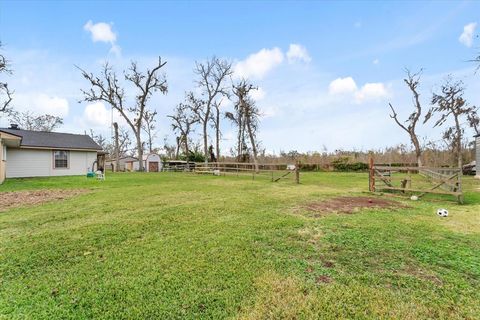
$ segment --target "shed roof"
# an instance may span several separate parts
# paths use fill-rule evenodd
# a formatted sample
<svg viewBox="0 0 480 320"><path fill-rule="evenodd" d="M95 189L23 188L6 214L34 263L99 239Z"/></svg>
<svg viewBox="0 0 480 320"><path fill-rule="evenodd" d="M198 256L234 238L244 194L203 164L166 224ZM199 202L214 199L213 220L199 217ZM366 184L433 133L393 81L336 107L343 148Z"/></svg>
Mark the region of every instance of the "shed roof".
<svg viewBox="0 0 480 320"><path fill-rule="evenodd" d="M12 129L0 128L1 131L21 138L21 147L30 147L64 149L75 149L96 150L98 151L102 149L91 137L87 135L53 132L31 131L32 130Z"/></svg>

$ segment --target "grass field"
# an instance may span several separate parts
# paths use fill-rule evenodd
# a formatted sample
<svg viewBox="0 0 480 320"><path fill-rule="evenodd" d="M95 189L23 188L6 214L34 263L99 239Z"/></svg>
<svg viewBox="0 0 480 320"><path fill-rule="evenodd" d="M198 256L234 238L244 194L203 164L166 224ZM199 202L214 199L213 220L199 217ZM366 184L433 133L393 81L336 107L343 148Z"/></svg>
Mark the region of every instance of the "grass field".
<svg viewBox="0 0 480 320"><path fill-rule="evenodd" d="M423 201L398 200L409 207L396 210L370 209L351 214L311 214L304 205L342 195L370 196L365 192L368 185L366 174L340 173L302 173L302 185L296 185L291 181L272 183L266 179L253 180L248 177L219 177L169 173L149 174L109 174L105 182L76 177L8 180L0 188L0 192L36 189L90 189L87 193L65 200L0 212L0 318L13 319L279 319L393 318L402 319L443 318L480 318L480 183L465 177L466 204L458 205L452 201ZM449 208L449 218L436 217L436 208Z"/></svg>

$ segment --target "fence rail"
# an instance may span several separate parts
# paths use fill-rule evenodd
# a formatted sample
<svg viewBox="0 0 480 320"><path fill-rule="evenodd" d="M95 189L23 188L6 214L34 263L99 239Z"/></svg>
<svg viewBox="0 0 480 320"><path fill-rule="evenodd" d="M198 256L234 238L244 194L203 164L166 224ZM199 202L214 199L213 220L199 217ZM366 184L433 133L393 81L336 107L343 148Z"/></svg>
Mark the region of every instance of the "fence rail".
<svg viewBox="0 0 480 320"><path fill-rule="evenodd" d="M198 174L227 175L250 176L254 179L257 177L267 177L273 182L277 182L284 179L293 179L296 183L300 183L299 164L259 164L247 163L225 162L207 162L209 163L190 162L192 163L176 165L164 168L164 171L177 171L190 172Z"/></svg>
<svg viewBox="0 0 480 320"><path fill-rule="evenodd" d="M416 193L418 197L422 197L427 194L453 195L459 203L463 203L463 195L461 181L462 171L457 168L444 168L422 167L409 166L407 167L393 167L381 165L375 165L372 158L369 164L369 190L373 192L384 191L399 191L403 193ZM412 177L416 174L423 178L425 183L418 181L418 186L412 188Z"/></svg>

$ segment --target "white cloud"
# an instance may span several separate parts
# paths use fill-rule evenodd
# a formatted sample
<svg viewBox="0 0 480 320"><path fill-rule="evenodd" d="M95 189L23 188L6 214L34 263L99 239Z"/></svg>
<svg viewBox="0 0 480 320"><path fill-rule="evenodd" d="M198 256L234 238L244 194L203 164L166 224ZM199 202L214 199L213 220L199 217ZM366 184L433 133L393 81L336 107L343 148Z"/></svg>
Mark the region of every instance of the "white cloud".
<svg viewBox="0 0 480 320"><path fill-rule="evenodd" d="M118 57L121 55L121 47L115 44L114 43L111 47L111 48L109 52L113 54Z"/></svg>
<svg viewBox="0 0 480 320"><path fill-rule="evenodd" d="M45 113L58 116L65 117L68 115L69 109L69 104L67 100L63 98L61 98L54 96L49 96L45 94L39 94L36 99L35 104L38 113Z"/></svg>
<svg viewBox="0 0 480 320"><path fill-rule="evenodd" d="M286 55L288 59L289 63L300 61L307 63L311 62L311 58L306 48L303 46L299 44L290 44L289 49Z"/></svg>
<svg viewBox="0 0 480 320"><path fill-rule="evenodd" d="M345 78L338 78L332 81L329 85L329 93L333 95L342 94L355 93L358 89L356 84L352 77L347 77Z"/></svg>
<svg viewBox="0 0 480 320"><path fill-rule="evenodd" d="M110 127L111 123L111 114L109 110L105 106L102 102L96 102L86 106L84 112L83 117L86 124L92 127Z"/></svg>
<svg viewBox="0 0 480 320"><path fill-rule="evenodd" d="M111 130L112 121L118 123L120 127L127 127L127 122L118 112L114 110L112 120L112 110L102 102L96 102L86 105L82 116L76 119L77 124L84 128L93 128L97 131L105 133Z"/></svg>
<svg viewBox="0 0 480 320"><path fill-rule="evenodd" d="M112 31L111 24L109 24L102 22L96 23L94 24L90 19L84 26L84 30L85 30L91 33L91 37L93 42L98 42L96 41L104 42L112 44L115 43L117 38L116 34Z"/></svg>
<svg viewBox="0 0 480 320"><path fill-rule="evenodd" d="M21 111L32 111L38 114L48 114L64 118L68 116L69 112L69 103L67 99L56 96L51 96L44 93L26 93L22 94L15 94L15 109Z"/></svg>
<svg viewBox="0 0 480 320"><path fill-rule="evenodd" d="M118 56L119 56L121 52L121 48L116 43L117 39L117 35L112 29L112 25L104 22L93 23L90 19L84 26L84 30L90 32L92 41L95 42L102 42L109 43L111 46L110 52Z"/></svg>
<svg viewBox="0 0 480 320"><path fill-rule="evenodd" d="M459 38L459 42L468 47L471 47L473 43L473 38L476 26L477 26L477 23L475 21L464 26L463 31Z"/></svg>
<svg viewBox="0 0 480 320"><path fill-rule="evenodd" d="M387 97L388 95L387 89L383 83L366 83L355 94L355 98L358 103L360 103L367 100L378 100Z"/></svg>
<svg viewBox="0 0 480 320"><path fill-rule="evenodd" d="M270 71L283 62L284 56L282 52L279 48L276 47L271 49L262 49L258 52L250 55L244 60L239 62L235 65L234 71L234 75L239 78L243 77L247 77L262 78Z"/></svg>
<svg viewBox="0 0 480 320"><path fill-rule="evenodd" d="M347 77L343 78L338 78L332 81L329 85L329 95L335 95L352 96L356 103L361 103L365 101L372 100L378 100L384 98L388 96L388 91L383 83L368 83L364 84L361 88L358 88L356 83L352 77Z"/></svg>

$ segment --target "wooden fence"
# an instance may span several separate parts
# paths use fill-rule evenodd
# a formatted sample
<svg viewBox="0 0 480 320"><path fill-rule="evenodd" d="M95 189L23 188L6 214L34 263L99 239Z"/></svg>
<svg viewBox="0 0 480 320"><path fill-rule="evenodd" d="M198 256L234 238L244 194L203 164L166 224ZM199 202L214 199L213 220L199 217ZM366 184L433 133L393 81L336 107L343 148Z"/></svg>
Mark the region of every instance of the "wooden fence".
<svg viewBox="0 0 480 320"><path fill-rule="evenodd" d="M386 191L398 191L404 193L411 193L416 195L420 198L427 194L451 195L455 197L459 203L463 203L463 195L461 181L462 173L460 169L454 168L411 167L396 167L375 165L371 159L369 166L369 189L371 192ZM411 185L414 180L415 186Z"/></svg>
<svg viewBox="0 0 480 320"><path fill-rule="evenodd" d="M198 174L226 175L247 176L251 176L253 180L260 177L267 178L274 182L278 182L282 180L289 179L295 181L296 184L300 183L300 178L299 165L297 164L290 165L282 164L258 164L258 170L255 169L255 165L251 163L223 162L211 162L207 163L196 163L189 171Z"/></svg>

